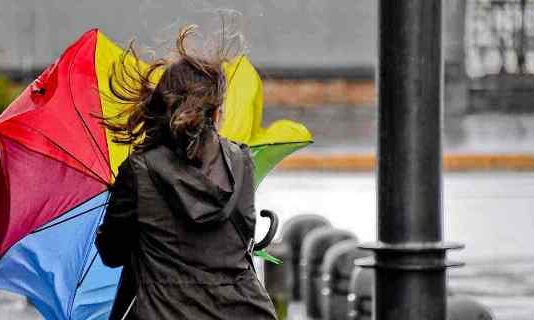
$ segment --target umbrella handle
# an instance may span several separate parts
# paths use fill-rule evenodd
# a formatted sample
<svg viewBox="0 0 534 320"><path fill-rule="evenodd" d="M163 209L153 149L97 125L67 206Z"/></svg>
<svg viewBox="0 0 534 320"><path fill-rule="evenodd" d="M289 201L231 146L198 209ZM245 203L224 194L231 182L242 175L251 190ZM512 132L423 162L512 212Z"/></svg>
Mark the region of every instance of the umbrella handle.
<svg viewBox="0 0 534 320"><path fill-rule="evenodd" d="M256 251L261 250L265 248L270 244L274 237L278 228L279 221L277 215L273 212L269 210L263 210L259 213L261 217L266 217L270 219L270 224L269 229L267 233L263 239L254 245L254 251Z"/></svg>

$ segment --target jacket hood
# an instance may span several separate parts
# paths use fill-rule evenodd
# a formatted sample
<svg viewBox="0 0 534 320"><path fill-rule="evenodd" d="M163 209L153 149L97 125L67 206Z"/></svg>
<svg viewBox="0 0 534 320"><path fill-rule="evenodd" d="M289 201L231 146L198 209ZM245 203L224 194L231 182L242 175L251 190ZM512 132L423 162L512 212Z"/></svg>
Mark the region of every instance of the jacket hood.
<svg viewBox="0 0 534 320"><path fill-rule="evenodd" d="M220 137L219 141L226 168L215 168L215 170L227 170L230 181L231 190L225 190L213 182L198 168L187 162L168 146L160 146L145 153L149 174L158 191L162 193L167 203L174 213L184 217L196 224L210 224L225 220L235 208L243 185L244 162L241 149L236 145Z"/></svg>

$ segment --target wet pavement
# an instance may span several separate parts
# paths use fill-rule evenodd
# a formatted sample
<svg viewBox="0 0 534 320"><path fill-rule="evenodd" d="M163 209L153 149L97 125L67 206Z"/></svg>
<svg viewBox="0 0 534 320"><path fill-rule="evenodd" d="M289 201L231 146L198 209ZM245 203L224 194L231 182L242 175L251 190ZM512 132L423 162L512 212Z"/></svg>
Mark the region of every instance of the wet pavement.
<svg viewBox="0 0 534 320"><path fill-rule="evenodd" d="M25 299L7 292L0 292L0 319L5 320L33 320L42 319L40 316L31 306Z"/></svg>
<svg viewBox="0 0 534 320"><path fill-rule="evenodd" d="M451 293L471 297L489 306L498 320L521 320L534 319L534 228L534 173L492 172L488 173L447 173L444 178L444 227L446 240L462 242L467 248L449 254L450 260L466 261L466 267L449 270L449 289ZM373 174L357 173L286 173L270 176L258 190L258 209L269 208L277 212L283 222L297 213L319 213L329 218L334 226L354 231L362 241L373 241L376 236L376 206L375 183ZM265 232L263 224L258 229L258 233ZM291 319L304 319L300 315Z"/></svg>
<svg viewBox="0 0 534 320"><path fill-rule="evenodd" d="M449 290L457 295L471 297L491 308L497 319L524 320L534 319L534 258L530 257L522 257L524 258L496 259L486 259L475 261L466 260L468 263L464 268L450 271L449 276Z"/></svg>

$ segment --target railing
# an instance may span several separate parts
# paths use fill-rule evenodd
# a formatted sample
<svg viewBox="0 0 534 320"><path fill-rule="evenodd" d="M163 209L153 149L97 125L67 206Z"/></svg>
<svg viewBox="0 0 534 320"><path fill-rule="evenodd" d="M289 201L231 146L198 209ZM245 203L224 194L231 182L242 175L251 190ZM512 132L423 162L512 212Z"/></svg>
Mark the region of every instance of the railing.
<svg viewBox="0 0 534 320"><path fill-rule="evenodd" d="M467 73L473 77L478 77L491 74L534 74L534 0L467 0L466 17L466 65Z"/></svg>

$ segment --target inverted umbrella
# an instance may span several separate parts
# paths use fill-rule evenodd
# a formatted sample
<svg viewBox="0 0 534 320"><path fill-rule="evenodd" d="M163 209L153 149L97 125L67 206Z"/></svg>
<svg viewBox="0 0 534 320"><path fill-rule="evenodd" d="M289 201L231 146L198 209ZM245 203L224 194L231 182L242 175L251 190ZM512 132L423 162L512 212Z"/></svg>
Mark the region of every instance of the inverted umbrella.
<svg viewBox="0 0 534 320"><path fill-rule="evenodd" d="M121 269L109 269L103 265L94 244L95 232L105 213L110 186L120 164L129 154L131 147L112 142L112 134L100 126L98 117L110 117L119 113L124 106L109 98L111 94L108 82L109 68L125 52L97 30L90 30L70 46L57 61L47 68L0 116L0 288L26 296L46 319L107 319L116 292ZM220 131L222 135L232 140L245 143L252 149L257 185L276 164L286 156L311 142L311 134L300 124L286 120L277 121L267 128L261 128L263 104L261 79L246 57L242 56L224 65L228 86L223 110L224 124Z"/></svg>

